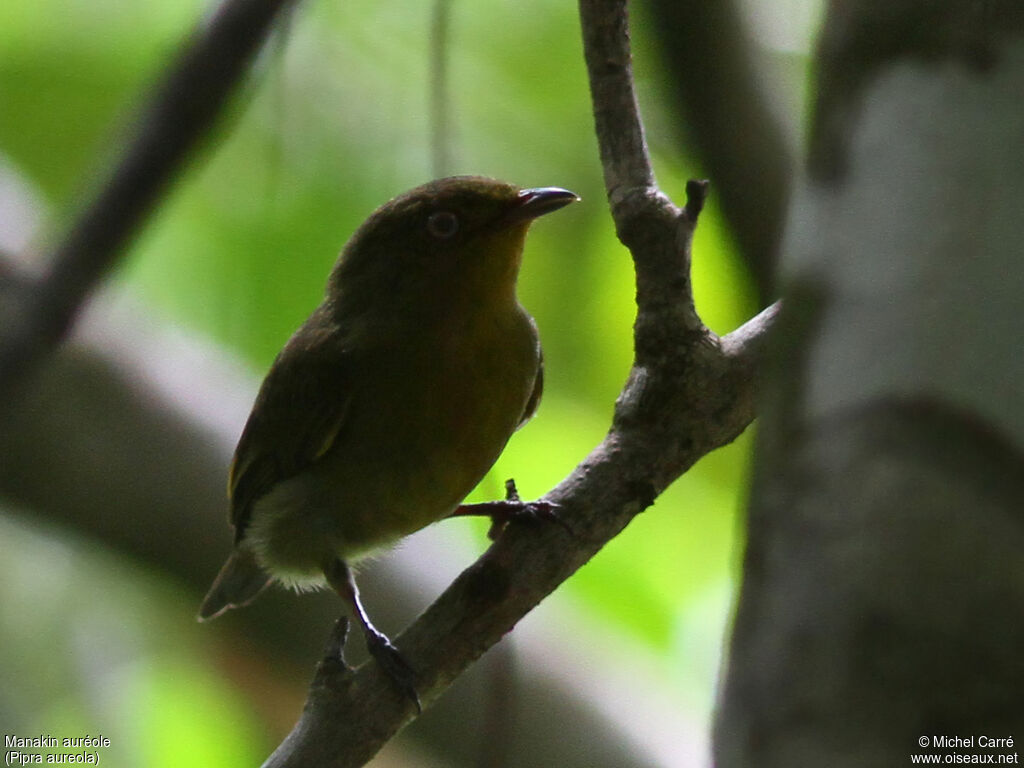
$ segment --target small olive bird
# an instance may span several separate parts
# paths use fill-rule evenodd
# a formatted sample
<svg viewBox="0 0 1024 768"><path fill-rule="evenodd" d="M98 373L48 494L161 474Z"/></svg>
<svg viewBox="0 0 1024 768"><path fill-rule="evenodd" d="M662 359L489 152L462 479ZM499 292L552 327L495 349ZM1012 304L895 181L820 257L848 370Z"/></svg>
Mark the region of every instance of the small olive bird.
<svg viewBox="0 0 1024 768"><path fill-rule="evenodd" d="M343 599L364 632L370 653L418 705L412 673L388 638L374 628L362 606L349 563L445 517L473 512L460 504L498 458L512 433L532 416L542 393L542 356L535 322L517 301L516 282L526 234L532 220L578 200L574 193L555 187L526 189L488 178L465 176L435 180L393 199L371 214L346 244L328 279L324 300L283 347L266 375L236 449L227 484L235 546L200 607L200 621L251 602L274 579L297 590L328 583Z"/></svg>

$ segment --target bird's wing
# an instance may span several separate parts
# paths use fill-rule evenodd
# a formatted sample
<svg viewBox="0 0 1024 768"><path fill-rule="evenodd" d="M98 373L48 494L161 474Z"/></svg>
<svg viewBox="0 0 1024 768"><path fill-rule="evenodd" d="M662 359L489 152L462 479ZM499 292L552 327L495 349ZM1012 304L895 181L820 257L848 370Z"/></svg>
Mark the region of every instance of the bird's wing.
<svg viewBox="0 0 1024 768"><path fill-rule="evenodd" d="M521 427L532 418L536 411L543 393L544 367L543 352L539 352L539 358L537 371L532 392L526 404L522 415L517 425L516 430Z"/></svg>
<svg viewBox="0 0 1024 768"><path fill-rule="evenodd" d="M342 356L310 354L308 346L289 343L275 362L263 383L234 455L228 479L228 492L236 544L243 538L255 502L279 482L297 474L321 458L334 444L345 422L352 398L350 377L346 375L346 362Z"/></svg>

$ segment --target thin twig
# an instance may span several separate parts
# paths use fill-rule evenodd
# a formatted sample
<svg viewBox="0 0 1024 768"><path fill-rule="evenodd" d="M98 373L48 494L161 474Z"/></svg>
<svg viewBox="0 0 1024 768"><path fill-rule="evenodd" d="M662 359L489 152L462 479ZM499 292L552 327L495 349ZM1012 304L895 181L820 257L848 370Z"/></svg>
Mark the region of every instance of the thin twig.
<svg viewBox="0 0 1024 768"><path fill-rule="evenodd" d="M751 365L755 364L756 358L762 351L761 347L769 330L775 323L782 306L781 300L769 306L731 333L722 338L722 349L725 354L736 361Z"/></svg>
<svg viewBox="0 0 1024 768"><path fill-rule="evenodd" d="M583 0L579 3L585 60L587 67L597 135L606 188L612 201L614 217L616 196L627 195L633 190L647 190L654 187L655 182L633 83L628 14L620 0Z"/></svg>
<svg viewBox="0 0 1024 768"><path fill-rule="evenodd" d="M119 259L125 247L223 111L232 92L270 32L274 18L294 0L226 0L185 49L145 109L135 137L120 158L107 181L88 204L62 242L57 247L42 278L17 295L0 296L0 300L14 305L20 315L18 324L0 329L0 394L6 391L64 338L91 292Z"/></svg>
<svg viewBox="0 0 1024 768"><path fill-rule="evenodd" d="M452 144L451 98L450 94L449 55L452 0L435 0L432 13L430 47L430 112L431 160L434 178L438 178L452 174L453 165Z"/></svg>

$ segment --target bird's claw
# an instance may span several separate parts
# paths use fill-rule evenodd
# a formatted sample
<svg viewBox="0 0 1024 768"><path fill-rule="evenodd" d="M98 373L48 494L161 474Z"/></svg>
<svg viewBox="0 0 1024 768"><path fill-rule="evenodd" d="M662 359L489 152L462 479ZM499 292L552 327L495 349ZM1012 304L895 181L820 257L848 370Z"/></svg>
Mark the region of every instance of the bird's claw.
<svg viewBox="0 0 1024 768"><path fill-rule="evenodd" d="M511 500L491 502L492 507L489 511L492 523L487 536L493 541L509 522L524 522L533 524L539 522L547 522L559 525L572 536L578 538L577 533L568 522L561 517L557 512L559 505L553 502L542 500L530 502L522 502L517 499Z"/></svg>
<svg viewBox="0 0 1024 768"><path fill-rule="evenodd" d="M412 700L416 707L417 714L422 714L422 707L420 699L415 687L415 673L396 648L385 635L378 632L368 632L366 638L368 651L387 675L399 688L406 697Z"/></svg>

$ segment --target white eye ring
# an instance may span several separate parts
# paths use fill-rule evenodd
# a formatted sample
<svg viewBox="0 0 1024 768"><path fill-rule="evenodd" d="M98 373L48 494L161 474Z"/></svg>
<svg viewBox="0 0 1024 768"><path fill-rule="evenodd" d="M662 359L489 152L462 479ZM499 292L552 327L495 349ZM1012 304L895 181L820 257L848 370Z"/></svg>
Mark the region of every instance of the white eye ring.
<svg viewBox="0 0 1024 768"><path fill-rule="evenodd" d="M426 225L429 233L436 238L441 239L447 239L452 237L458 232L459 226L459 218L454 214L447 211L440 211L432 214L428 217Z"/></svg>

